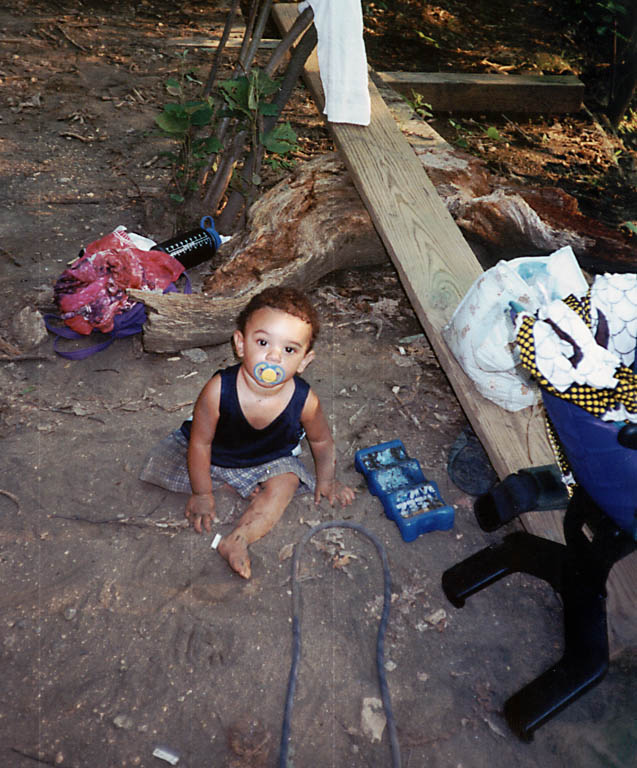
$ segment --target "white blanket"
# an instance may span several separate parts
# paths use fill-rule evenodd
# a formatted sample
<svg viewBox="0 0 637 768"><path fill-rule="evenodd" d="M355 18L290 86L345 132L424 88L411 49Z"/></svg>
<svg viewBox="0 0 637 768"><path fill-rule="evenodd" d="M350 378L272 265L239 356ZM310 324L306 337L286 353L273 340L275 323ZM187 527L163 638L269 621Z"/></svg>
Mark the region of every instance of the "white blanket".
<svg viewBox="0 0 637 768"><path fill-rule="evenodd" d="M310 5L313 11L318 40L317 46L320 74L325 96L325 113L330 122L368 125L370 121L370 103L366 55L363 38L363 20L360 0L307 0L299 4L299 13Z"/></svg>

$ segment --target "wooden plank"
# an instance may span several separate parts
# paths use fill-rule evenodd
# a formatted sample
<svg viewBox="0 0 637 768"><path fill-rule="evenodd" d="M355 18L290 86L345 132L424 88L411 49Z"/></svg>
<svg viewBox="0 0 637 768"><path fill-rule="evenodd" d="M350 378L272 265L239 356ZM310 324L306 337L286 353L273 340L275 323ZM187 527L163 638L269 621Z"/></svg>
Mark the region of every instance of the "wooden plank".
<svg viewBox="0 0 637 768"><path fill-rule="evenodd" d="M180 37L162 40L158 40L158 43L173 47L217 48L221 38L209 37ZM243 33L230 36L226 42L225 47L231 49L240 48L243 42ZM262 38L259 42L258 49L275 49L281 41L275 38Z"/></svg>
<svg viewBox="0 0 637 768"><path fill-rule="evenodd" d="M415 155L394 122L374 84L369 81L372 116L369 127L329 123L329 127L381 238L399 274L420 321L461 403L471 418L498 474L502 477L523 467L554 461L543 429L529 428L530 413L516 414L505 411L479 395L472 383L456 363L441 335L442 328L450 319L456 306L481 273L482 269ZM320 109L324 101L315 52L306 63L305 80ZM273 8L274 19L286 29L298 14L295 5L278 3ZM513 435L526 435L526 440L513 439Z"/></svg>
<svg viewBox="0 0 637 768"><path fill-rule="evenodd" d="M366 127L344 124L328 123L329 128L390 257L396 268L416 314L459 401L501 478L524 467L553 463L554 458L546 437L540 408L511 413L483 398L457 363L443 340L441 332L460 300L482 271L480 266L414 153L393 120L374 84L370 80L371 123ZM634 585L637 581L637 552L616 565L609 580L609 639L613 652L636 642ZM560 513L533 512L521 516L528 531L555 540L563 540ZM321 111L324 101L315 51L305 64L304 79ZM296 4L273 5L273 16L282 31L288 30L298 13Z"/></svg>
<svg viewBox="0 0 637 768"><path fill-rule="evenodd" d="M575 76L558 76L491 74L400 72L378 72L379 77L388 85L411 100L415 91L435 111L480 112L505 112L529 114L562 114L576 112L581 109L584 95L584 84Z"/></svg>

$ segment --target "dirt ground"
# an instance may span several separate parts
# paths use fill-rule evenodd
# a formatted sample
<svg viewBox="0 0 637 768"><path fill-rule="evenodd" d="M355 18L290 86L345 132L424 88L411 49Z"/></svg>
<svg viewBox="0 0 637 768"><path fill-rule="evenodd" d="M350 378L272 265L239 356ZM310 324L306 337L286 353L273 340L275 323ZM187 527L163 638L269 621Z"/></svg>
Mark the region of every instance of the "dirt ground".
<svg viewBox="0 0 637 768"><path fill-rule="evenodd" d="M0 765L15 768L39 765L100 768L168 765L152 753L160 745L180 754L179 766L258 768L276 765L291 651L291 549L316 521L347 518L379 537L388 554L392 578L392 607L385 647L387 673L404 767L454 768L574 765L595 768L635 766L637 651L630 648L615 659L605 680L523 743L510 732L501 712L505 699L557 660L562 649L560 600L546 584L520 575L499 582L456 611L443 596L439 579L445 569L501 536L482 533L472 514L473 499L452 484L445 469L450 448L466 422L391 268L332 275L311 291L324 320L316 358L305 375L322 399L337 441L340 479L358 489L357 500L344 512L297 497L272 533L252 547L253 579L242 581L210 547L211 536L197 536L183 521L184 497L139 482L138 474L147 449L186 418L200 389L214 370L234 361L230 344L206 348L199 356L146 354L139 337L122 340L86 361L70 362L54 354L50 337L33 352L18 348L11 320L22 307L49 308L54 280L83 244L120 225L160 240L171 235L175 216L168 199L169 172L159 157L167 142L151 132L166 78L175 71L179 51L171 38L208 35L225 17L213 4L144 2L133 5L9 0L0 11L0 139L1 145L0 362L0 532L1 618ZM302 563L303 651L291 728L291 766L389 766L387 729L380 740L363 715L366 698L378 698L374 642L382 606L382 568L373 546L353 531L339 529L317 535L306 547ZM398 437L455 510L455 526L405 543L353 466L355 450ZM318 116L301 89L295 100L295 120L304 128L302 147L308 155L332 146ZM223 534L245 505L227 490L217 494ZM203 47L188 53L203 72L212 52ZM591 145L601 161L610 163L604 146ZM631 206L618 191L622 218Z"/></svg>

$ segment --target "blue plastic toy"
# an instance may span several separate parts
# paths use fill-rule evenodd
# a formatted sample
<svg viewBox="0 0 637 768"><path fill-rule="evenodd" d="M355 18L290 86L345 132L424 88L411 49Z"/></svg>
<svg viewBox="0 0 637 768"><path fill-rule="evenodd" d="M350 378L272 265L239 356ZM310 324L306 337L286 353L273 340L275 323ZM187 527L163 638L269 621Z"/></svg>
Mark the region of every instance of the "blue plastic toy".
<svg viewBox="0 0 637 768"><path fill-rule="evenodd" d="M434 482L427 481L417 460L409 458L401 440L394 440L357 451L355 455L355 468L365 476L371 494L376 496L381 500L387 517L395 522L398 526L404 541L411 542L421 534L436 530L450 530L454 523L454 511L451 506L445 505Z"/></svg>

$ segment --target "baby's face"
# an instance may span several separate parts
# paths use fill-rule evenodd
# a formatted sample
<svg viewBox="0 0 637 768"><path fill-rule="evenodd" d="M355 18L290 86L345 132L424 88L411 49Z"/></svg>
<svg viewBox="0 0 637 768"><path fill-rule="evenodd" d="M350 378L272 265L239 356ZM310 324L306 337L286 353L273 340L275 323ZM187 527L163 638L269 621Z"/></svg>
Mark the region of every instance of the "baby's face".
<svg viewBox="0 0 637 768"><path fill-rule="evenodd" d="M245 327L245 332L235 331L234 339L238 354L243 358L243 364L247 372L259 385L270 388L279 386L297 373L301 373L314 357L313 351L308 351L311 337L311 328L310 324L295 316L278 309L265 307L256 311L249 317Z"/></svg>

